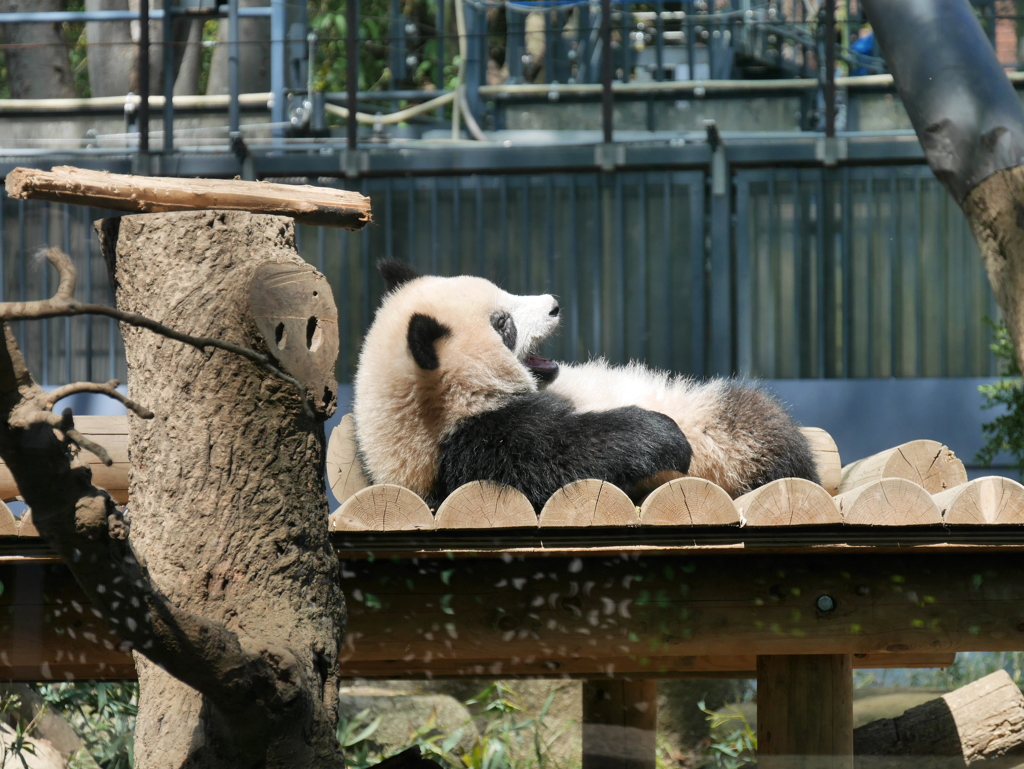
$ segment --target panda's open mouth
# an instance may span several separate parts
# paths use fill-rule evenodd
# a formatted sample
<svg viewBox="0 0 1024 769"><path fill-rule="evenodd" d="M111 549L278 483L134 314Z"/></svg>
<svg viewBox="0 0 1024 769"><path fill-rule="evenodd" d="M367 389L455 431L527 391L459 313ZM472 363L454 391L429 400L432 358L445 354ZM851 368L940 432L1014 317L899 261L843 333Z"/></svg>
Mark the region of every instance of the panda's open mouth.
<svg viewBox="0 0 1024 769"><path fill-rule="evenodd" d="M534 377L542 384L548 384L552 382L557 378L559 371L559 366L555 361L530 354L526 354L523 362L530 370Z"/></svg>

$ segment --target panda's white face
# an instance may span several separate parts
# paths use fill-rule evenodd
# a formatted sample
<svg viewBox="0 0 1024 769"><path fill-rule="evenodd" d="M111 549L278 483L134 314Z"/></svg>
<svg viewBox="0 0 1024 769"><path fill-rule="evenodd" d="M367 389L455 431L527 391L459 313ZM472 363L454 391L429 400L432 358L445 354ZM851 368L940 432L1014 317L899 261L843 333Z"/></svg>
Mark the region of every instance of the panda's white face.
<svg viewBox="0 0 1024 769"><path fill-rule="evenodd" d="M510 395L538 390L538 386L556 379L558 364L532 354L538 345L554 331L559 322L559 302L551 295L515 296L482 278L422 276L407 280L385 297L364 340L354 384L354 410L358 444L372 476L380 482L400 483L419 493L432 481L438 443L460 420L497 408Z"/></svg>

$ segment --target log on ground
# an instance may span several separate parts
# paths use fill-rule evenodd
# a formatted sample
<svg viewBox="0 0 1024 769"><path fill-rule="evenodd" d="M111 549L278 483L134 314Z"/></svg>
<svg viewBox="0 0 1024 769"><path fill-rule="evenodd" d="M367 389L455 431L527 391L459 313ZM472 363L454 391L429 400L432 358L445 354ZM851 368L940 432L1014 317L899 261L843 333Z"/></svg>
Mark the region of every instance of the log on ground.
<svg viewBox="0 0 1024 769"><path fill-rule="evenodd" d="M233 180L189 179L125 175L58 165L48 172L36 169L16 168L6 176L6 191L11 198L32 198L137 213L152 213L197 210L232 210L286 216L303 223L358 230L371 221L370 199L356 192L309 185L289 185Z"/></svg>
<svg viewBox="0 0 1024 769"><path fill-rule="evenodd" d="M897 718L874 721L854 730L854 749L857 769L897 769L932 756L927 765L944 768L963 767L979 762L986 767L1010 767L1020 765L1024 756L1024 695L1006 672L1000 670L939 698L910 709Z"/></svg>

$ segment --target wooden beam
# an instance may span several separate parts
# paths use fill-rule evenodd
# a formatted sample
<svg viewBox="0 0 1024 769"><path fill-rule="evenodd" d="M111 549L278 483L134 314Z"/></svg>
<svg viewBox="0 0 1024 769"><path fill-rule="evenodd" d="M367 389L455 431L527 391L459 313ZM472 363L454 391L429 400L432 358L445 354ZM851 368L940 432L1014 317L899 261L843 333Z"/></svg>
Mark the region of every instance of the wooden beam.
<svg viewBox="0 0 1024 769"><path fill-rule="evenodd" d="M583 686L582 769L654 769L656 764L657 691L655 679L615 680L586 681Z"/></svg>
<svg viewBox="0 0 1024 769"><path fill-rule="evenodd" d="M746 526L784 526L841 523L841 516L838 508L830 495L823 487L804 479L792 478L783 478L756 489L736 499L735 504Z"/></svg>
<svg viewBox="0 0 1024 769"><path fill-rule="evenodd" d="M302 223L358 230L371 221L370 200L357 192L310 185L290 185L232 180L190 179L125 175L58 165L49 172L36 169L16 168L6 176L6 191L11 198L32 198L137 213L201 210L239 210L290 217Z"/></svg>
<svg viewBox="0 0 1024 769"><path fill-rule="evenodd" d="M535 558L417 559L417 563L387 559L346 563L342 576L351 614L340 665L346 676L383 678L468 677L681 677L752 676L759 648L787 648L786 637L805 638L800 647L859 646L853 663L861 668L951 665L955 643L942 628L944 618L960 624L979 613L990 615L988 623L952 635L968 648L1019 648L1021 632L1011 625L1006 639L988 640L998 616L1021 623L1022 569L1007 569L1017 554L967 559L939 554L916 563L920 556L794 558L790 556L689 558ZM131 677L131 656L117 650L119 642L97 618L64 564L20 560L0 562L0 616L0 678L63 678L66 671L76 676ZM815 612L809 585L828 588L839 602L834 620ZM911 595L934 597L928 613L906 609ZM863 651L881 645L937 647L938 651ZM894 572L882 570L884 562L903 566L899 573L925 576L893 583ZM864 571L869 579L846 581L842 571ZM964 577L988 569L977 589ZM928 572L949 581L951 589L928 581ZM948 612L931 610L949 602Z"/></svg>
<svg viewBox="0 0 1024 769"><path fill-rule="evenodd" d="M326 468L329 486L340 506L358 491L370 485L363 473L356 446L354 430L354 417L350 414L346 414L334 429L329 437L326 458Z"/></svg>
<svg viewBox="0 0 1024 769"><path fill-rule="evenodd" d="M762 769L853 769L853 688L851 655L831 655L758 656L757 710L758 766Z"/></svg>
<svg viewBox="0 0 1024 769"><path fill-rule="evenodd" d="M842 467L839 451L835 442L828 432L820 428L810 427L805 427L801 430L811 446L822 485L830 494L836 495L841 481Z"/></svg>
<svg viewBox="0 0 1024 769"><path fill-rule="evenodd" d="M382 484L363 488L350 496L342 506L330 516L330 531L408 531L433 529L435 525L434 517L424 501L412 491L396 485Z"/></svg>
<svg viewBox="0 0 1024 769"><path fill-rule="evenodd" d="M847 524L874 525L920 525L941 524L943 519L940 510L931 496L920 485L901 478L886 478L865 484L834 497L842 516L843 522Z"/></svg>
<svg viewBox="0 0 1024 769"><path fill-rule="evenodd" d="M649 526L710 525L739 525L740 516L731 498L722 488L707 480L698 478L682 478L673 480L653 491L644 501L641 507L640 518L642 525Z"/></svg>
<svg viewBox="0 0 1024 769"><path fill-rule="evenodd" d="M637 525L641 522L638 510L628 496L614 484L599 480L587 479L568 484L557 491L551 496L540 513L538 525L544 527L587 526L624 526Z"/></svg>
<svg viewBox="0 0 1024 769"><path fill-rule="evenodd" d="M934 500L942 513L946 524L1024 524L1024 486L1010 479L1001 477L983 477L935 495Z"/></svg>

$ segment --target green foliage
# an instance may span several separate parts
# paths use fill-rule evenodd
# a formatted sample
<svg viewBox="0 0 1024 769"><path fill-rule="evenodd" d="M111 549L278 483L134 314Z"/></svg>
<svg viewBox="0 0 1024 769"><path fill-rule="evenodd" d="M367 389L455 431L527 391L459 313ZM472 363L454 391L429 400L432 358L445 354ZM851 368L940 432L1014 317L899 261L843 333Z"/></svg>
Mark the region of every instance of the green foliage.
<svg viewBox="0 0 1024 769"><path fill-rule="evenodd" d="M62 683L58 684L40 684L35 688L52 709L64 717L82 740L89 755L74 757L69 763L71 768L91 766L93 761L105 769L131 769L134 762L133 730L138 709L138 683Z"/></svg>
<svg viewBox="0 0 1024 769"><path fill-rule="evenodd" d="M0 767L6 766L10 757L18 757L23 765L27 763L21 754L35 755L35 745L27 741L38 717L26 724L21 714L21 699L17 694L5 693L0 698L0 719L10 724L14 732L14 736L9 745L4 741L0 742Z"/></svg>
<svg viewBox="0 0 1024 769"><path fill-rule="evenodd" d="M548 749L561 734L545 734L544 722L554 699L553 692L535 717L526 715L516 700L515 692L503 682L495 682L464 704L480 714L447 733L437 727L436 713L410 735L409 745L419 747L423 755L455 769L543 769L549 766ZM372 738L381 721L380 716L372 719L369 710L364 710L350 720L342 719L338 727L338 739L345 751L347 764L352 769L366 769L384 758ZM483 732L478 731L476 720L483 721ZM468 733L472 740L463 740Z"/></svg>
<svg viewBox="0 0 1024 769"><path fill-rule="evenodd" d="M1005 413L982 425L986 441L976 458L981 465L989 466L998 454L1005 451L1014 457L1019 475L1024 479L1024 386L1013 345L1004 322L996 323L986 319L993 332L993 342L990 347L1000 365L1002 378L991 385L983 385L978 388L985 400L982 408L989 409L1002 406L1006 408Z"/></svg>
<svg viewBox="0 0 1024 769"><path fill-rule="evenodd" d="M87 98L91 96L91 89L88 72L88 49L84 23L63 23L62 28L63 36L68 49L68 53L73 77L75 94L81 98ZM66 10L70 11L81 12L85 11L84 0L66 0Z"/></svg>
<svg viewBox="0 0 1024 769"><path fill-rule="evenodd" d="M741 710L729 704L720 711L709 710L703 700L697 704L699 709L704 712L710 725L713 737L708 749L708 755L702 766L712 769L738 769L756 761L757 739L756 733ZM724 736L715 737L727 731Z"/></svg>

